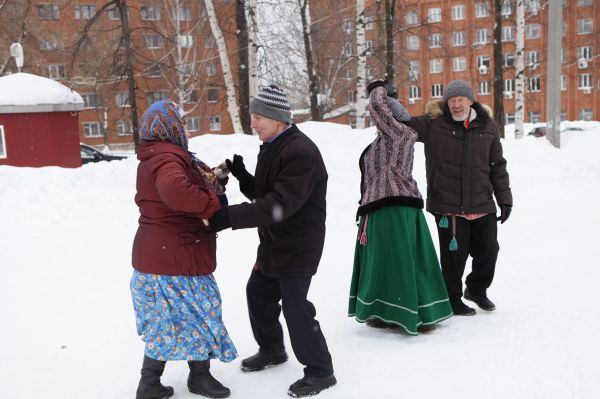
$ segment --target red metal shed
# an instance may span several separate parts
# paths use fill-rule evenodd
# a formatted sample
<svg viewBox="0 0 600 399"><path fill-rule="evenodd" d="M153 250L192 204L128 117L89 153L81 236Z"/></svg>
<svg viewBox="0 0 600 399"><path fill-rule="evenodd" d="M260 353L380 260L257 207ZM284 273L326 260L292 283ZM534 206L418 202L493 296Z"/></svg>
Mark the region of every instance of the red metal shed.
<svg viewBox="0 0 600 399"><path fill-rule="evenodd" d="M46 166L77 167L81 166L78 111L83 109L83 99L79 94L58 82L39 76L23 73L11 74L0 78L0 165L39 167Z"/></svg>

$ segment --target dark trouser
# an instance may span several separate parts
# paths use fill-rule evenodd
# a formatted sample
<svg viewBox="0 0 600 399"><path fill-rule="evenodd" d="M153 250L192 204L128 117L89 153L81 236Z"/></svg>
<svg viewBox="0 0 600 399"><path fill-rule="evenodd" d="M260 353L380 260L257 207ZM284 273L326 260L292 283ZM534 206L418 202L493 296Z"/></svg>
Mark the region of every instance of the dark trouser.
<svg viewBox="0 0 600 399"><path fill-rule="evenodd" d="M450 251L449 247L452 236L452 218L449 216L449 226L445 228L439 228L440 215L435 216L439 238L442 272L451 302L456 301L462 297L462 278L468 256L472 255L472 272L467 276L465 283L470 293L474 295L485 295L487 288L492 284L499 247L497 240L497 222L495 214L489 214L483 217L470 221L461 217L456 217L456 237L458 245L457 251Z"/></svg>
<svg viewBox="0 0 600 399"><path fill-rule="evenodd" d="M294 353L298 361L305 366L304 374L317 377L326 377L333 374L332 359L318 321L315 320L316 310L312 303L306 299L311 281L311 277L303 278L272 278L264 276L259 270L253 270L248 282L246 290L250 320L253 333L262 353L276 353L284 350L283 333L279 318L282 307ZM282 306L278 305L281 299Z"/></svg>

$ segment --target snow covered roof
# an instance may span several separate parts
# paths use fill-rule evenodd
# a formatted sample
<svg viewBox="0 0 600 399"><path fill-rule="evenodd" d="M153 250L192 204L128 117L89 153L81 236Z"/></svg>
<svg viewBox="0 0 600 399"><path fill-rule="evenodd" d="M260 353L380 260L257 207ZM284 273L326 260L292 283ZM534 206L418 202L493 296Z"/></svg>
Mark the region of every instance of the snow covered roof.
<svg viewBox="0 0 600 399"><path fill-rule="evenodd" d="M83 109L84 103L81 95L60 83L51 79L26 73L16 73L9 75L0 77L0 113L16 113L39 112L68 111L75 111Z"/></svg>

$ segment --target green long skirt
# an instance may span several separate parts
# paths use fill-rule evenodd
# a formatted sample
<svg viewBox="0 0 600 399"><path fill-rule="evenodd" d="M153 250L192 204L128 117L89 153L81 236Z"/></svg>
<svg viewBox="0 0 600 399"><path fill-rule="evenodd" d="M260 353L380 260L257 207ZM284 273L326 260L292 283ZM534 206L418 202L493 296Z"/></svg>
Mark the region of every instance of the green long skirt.
<svg viewBox="0 0 600 399"><path fill-rule="evenodd" d="M377 318L389 324L401 326L408 334L417 335L417 327L424 325L433 325L453 315L437 256L422 209L400 206L384 207L367 215L365 228L365 217L361 218L358 238L356 243L353 273L351 282L348 314L355 317L357 321L364 322L370 318ZM363 245L360 241L361 233L366 230L366 243L363 236Z"/></svg>

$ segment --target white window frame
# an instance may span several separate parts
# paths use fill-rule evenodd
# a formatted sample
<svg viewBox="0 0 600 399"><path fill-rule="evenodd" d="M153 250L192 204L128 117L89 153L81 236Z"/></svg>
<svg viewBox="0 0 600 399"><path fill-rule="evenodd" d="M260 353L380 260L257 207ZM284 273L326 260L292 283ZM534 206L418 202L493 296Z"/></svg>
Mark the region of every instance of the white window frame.
<svg viewBox="0 0 600 399"><path fill-rule="evenodd" d="M490 82L489 80L478 81L478 95L490 95L490 86L491 88Z"/></svg>
<svg viewBox="0 0 600 399"><path fill-rule="evenodd" d="M452 46L454 47L465 46L466 44L466 35L464 31L454 31L456 32L452 32Z"/></svg>
<svg viewBox="0 0 600 399"><path fill-rule="evenodd" d="M61 41L59 39L55 38L43 38L39 40L40 45L39 47L41 51L54 51L62 49L63 45Z"/></svg>
<svg viewBox="0 0 600 399"><path fill-rule="evenodd" d="M561 75L561 91L566 91L568 87L568 77L565 75Z"/></svg>
<svg viewBox="0 0 600 399"><path fill-rule="evenodd" d="M219 100L220 95L220 91L219 88L212 87L207 89L207 102L210 103L217 103ZM216 95L216 99L215 97Z"/></svg>
<svg viewBox="0 0 600 399"><path fill-rule="evenodd" d="M541 63L541 53L538 49L533 51L527 51L526 54L526 66L531 67L529 68L534 68L540 65Z"/></svg>
<svg viewBox="0 0 600 399"><path fill-rule="evenodd" d="M120 108L123 108L130 107L129 94L128 92L117 92L115 95L115 105Z"/></svg>
<svg viewBox="0 0 600 399"><path fill-rule="evenodd" d="M592 59L593 55L592 46L582 46L577 48L578 60L584 59L588 60Z"/></svg>
<svg viewBox="0 0 600 399"><path fill-rule="evenodd" d="M440 33L433 33L429 35L429 48L442 48L442 34Z"/></svg>
<svg viewBox="0 0 600 399"><path fill-rule="evenodd" d="M464 20L466 14L465 9L465 5L463 4L459 4L461 5L453 5L451 9L451 19L454 20Z"/></svg>
<svg viewBox="0 0 600 399"><path fill-rule="evenodd" d="M407 26L414 26L419 24L419 15L417 12L413 11L408 11L405 15L405 22Z"/></svg>
<svg viewBox="0 0 600 399"><path fill-rule="evenodd" d="M95 109L95 108L100 106L99 101L99 97L97 93L81 93L81 95L84 101L84 109ZM93 99L94 104L92 106L90 99Z"/></svg>
<svg viewBox="0 0 600 399"><path fill-rule="evenodd" d="M409 100L413 100L415 101L421 99L421 91L419 86L418 86L413 85L409 86L409 91L408 96Z"/></svg>
<svg viewBox="0 0 600 399"><path fill-rule="evenodd" d="M190 132L196 132L200 130L200 126L201 118L196 116L197 117L186 117L186 125L185 129Z"/></svg>
<svg viewBox="0 0 600 399"><path fill-rule="evenodd" d="M160 21L161 19L161 15L160 8L157 6L142 5L140 8L140 19L143 21Z"/></svg>
<svg viewBox="0 0 600 399"><path fill-rule="evenodd" d="M527 79L527 91L530 92L541 92L541 77L539 76L533 76L528 78Z"/></svg>
<svg viewBox="0 0 600 399"><path fill-rule="evenodd" d="M96 121L94 122L83 122L82 126L83 124L84 137L92 138L99 137L103 137L102 132L100 128L100 123Z"/></svg>
<svg viewBox="0 0 600 399"><path fill-rule="evenodd" d="M439 73L443 73L443 59L439 58L435 58L437 59L430 59L430 73L433 74Z"/></svg>
<svg viewBox="0 0 600 399"><path fill-rule="evenodd" d="M479 45L488 44L490 39L490 37L489 30L485 28L481 29L477 29L475 33L475 41L474 43Z"/></svg>
<svg viewBox="0 0 600 399"><path fill-rule="evenodd" d="M431 85L431 97L434 98L441 98L443 95L443 84L436 83Z"/></svg>
<svg viewBox="0 0 600 399"><path fill-rule="evenodd" d="M373 42L372 40L369 40L365 41L365 55L373 55Z"/></svg>
<svg viewBox="0 0 600 399"><path fill-rule="evenodd" d="M96 5L88 4L78 4L74 6L74 19L77 20L90 20L96 13Z"/></svg>
<svg viewBox="0 0 600 399"><path fill-rule="evenodd" d="M428 22L431 23L437 23L442 22L442 9L439 7L428 8Z"/></svg>
<svg viewBox="0 0 600 399"><path fill-rule="evenodd" d="M588 90L593 88L593 77L592 73L584 73L582 74L578 74L578 89L583 90L588 89Z"/></svg>
<svg viewBox="0 0 600 399"><path fill-rule="evenodd" d="M512 96L512 95L515 91L515 81L512 79L504 79L503 94L504 92L505 97Z"/></svg>
<svg viewBox="0 0 600 399"><path fill-rule="evenodd" d="M354 22L353 20L349 18L346 18L343 20L342 27L345 34L350 34L353 32L353 28Z"/></svg>
<svg viewBox="0 0 600 399"><path fill-rule="evenodd" d="M593 19L581 19L577 20L577 34L581 35L586 34L592 34L593 32Z"/></svg>
<svg viewBox="0 0 600 399"><path fill-rule="evenodd" d="M214 115L210 117L209 124L209 130L212 131L220 131L221 129L221 119L220 115Z"/></svg>
<svg viewBox="0 0 600 399"><path fill-rule="evenodd" d="M146 93L146 98L148 102L149 106L159 101L164 100L168 98L168 94L166 90L151 90Z"/></svg>
<svg viewBox="0 0 600 399"><path fill-rule="evenodd" d="M411 35L407 37L407 49L410 50L418 50L420 47L420 41L419 36L415 35Z"/></svg>
<svg viewBox="0 0 600 399"><path fill-rule="evenodd" d="M192 19L192 12L190 7L188 7L184 6L180 4L178 8L173 8L172 13L172 17L174 21L191 21Z"/></svg>
<svg viewBox="0 0 600 399"><path fill-rule="evenodd" d="M344 57L348 57L348 58L353 56L353 47L351 42L345 42L343 47L342 54Z"/></svg>
<svg viewBox="0 0 600 399"><path fill-rule="evenodd" d="M55 80L64 79L66 78L66 69L65 65L61 64L49 64L48 67L48 77Z"/></svg>
<svg viewBox="0 0 600 399"><path fill-rule="evenodd" d="M420 70L420 61L418 60L410 60L409 63L409 69L408 73L409 77L409 80L417 80L419 76Z"/></svg>
<svg viewBox="0 0 600 399"><path fill-rule="evenodd" d="M348 104L355 103L355 98L354 91L352 90L346 90L346 103Z"/></svg>
<svg viewBox="0 0 600 399"><path fill-rule="evenodd" d="M490 11L489 2L487 1L477 1L475 4L475 18L482 18L489 17L490 15Z"/></svg>
<svg viewBox="0 0 600 399"><path fill-rule="evenodd" d="M515 66L516 60L515 53L512 52L508 52L503 54L503 67L506 68L510 68Z"/></svg>
<svg viewBox="0 0 600 399"><path fill-rule="evenodd" d="M513 26L503 26L502 29L501 41L504 42L511 42L515 41L515 27Z"/></svg>
<svg viewBox="0 0 600 399"><path fill-rule="evenodd" d="M209 60L208 62L207 60L205 67L205 71L207 76L215 76L217 72L217 66L215 61L213 60Z"/></svg>
<svg viewBox="0 0 600 399"><path fill-rule="evenodd" d="M118 136L129 136L133 134L133 130L130 122L126 120L118 120L116 124L117 132Z"/></svg>
<svg viewBox="0 0 600 399"><path fill-rule="evenodd" d="M510 1L503 1L502 6L501 12L501 16L506 17L508 17L512 15L513 13L513 4L512 0Z"/></svg>
<svg viewBox="0 0 600 399"><path fill-rule="evenodd" d="M588 121L594 120L593 119L593 111L592 109L584 108L579 110L579 120Z"/></svg>
<svg viewBox="0 0 600 399"><path fill-rule="evenodd" d="M537 39L541 38L541 32L542 28L540 24L536 23L530 23L525 25L525 38L529 40L530 39Z"/></svg>
<svg viewBox="0 0 600 399"><path fill-rule="evenodd" d="M60 19L60 10L59 5L55 4L36 4L38 19L43 20L56 20Z"/></svg>
<svg viewBox="0 0 600 399"><path fill-rule="evenodd" d="M0 125L0 159L6 159L7 157L7 150L6 145L5 134L4 125Z"/></svg>
<svg viewBox="0 0 600 399"><path fill-rule="evenodd" d="M364 18L364 22L365 30L370 30L374 29L375 24L374 23L375 20L373 16L365 16Z"/></svg>
<svg viewBox="0 0 600 399"><path fill-rule="evenodd" d="M177 36L178 45L182 48L191 48L193 45L193 36L188 34L181 34Z"/></svg>
<svg viewBox="0 0 600 399"><path fill-rule="evenodd" d="M466 71L467 67L467 62L466 57L462 56L458 56L460 57L453 57L453 71L456 72Z"/></svg>
<svg viewBox="0 0 600 399"><path fill-rule="evenodd" d="M161 35L157 34L147 34L149 35L144 35L144 42L145 48L150 49L158 49L163 47L163 39Z"/></svg>
<svg viewBox="0 0 600 399"><path fill-rule="evenodd" d="M541 118L541 113L538 111L529 111L528 114L528 122L531 123L539 123Z"/></svg>
<svg viewBox="0 0 600 399"><path fill-rule="evenodd" d="M489 72L491 65L491 57L488 55L480 55L478 56L477 57L477 64L478 70L481 66L485 66Z"/></svg>

